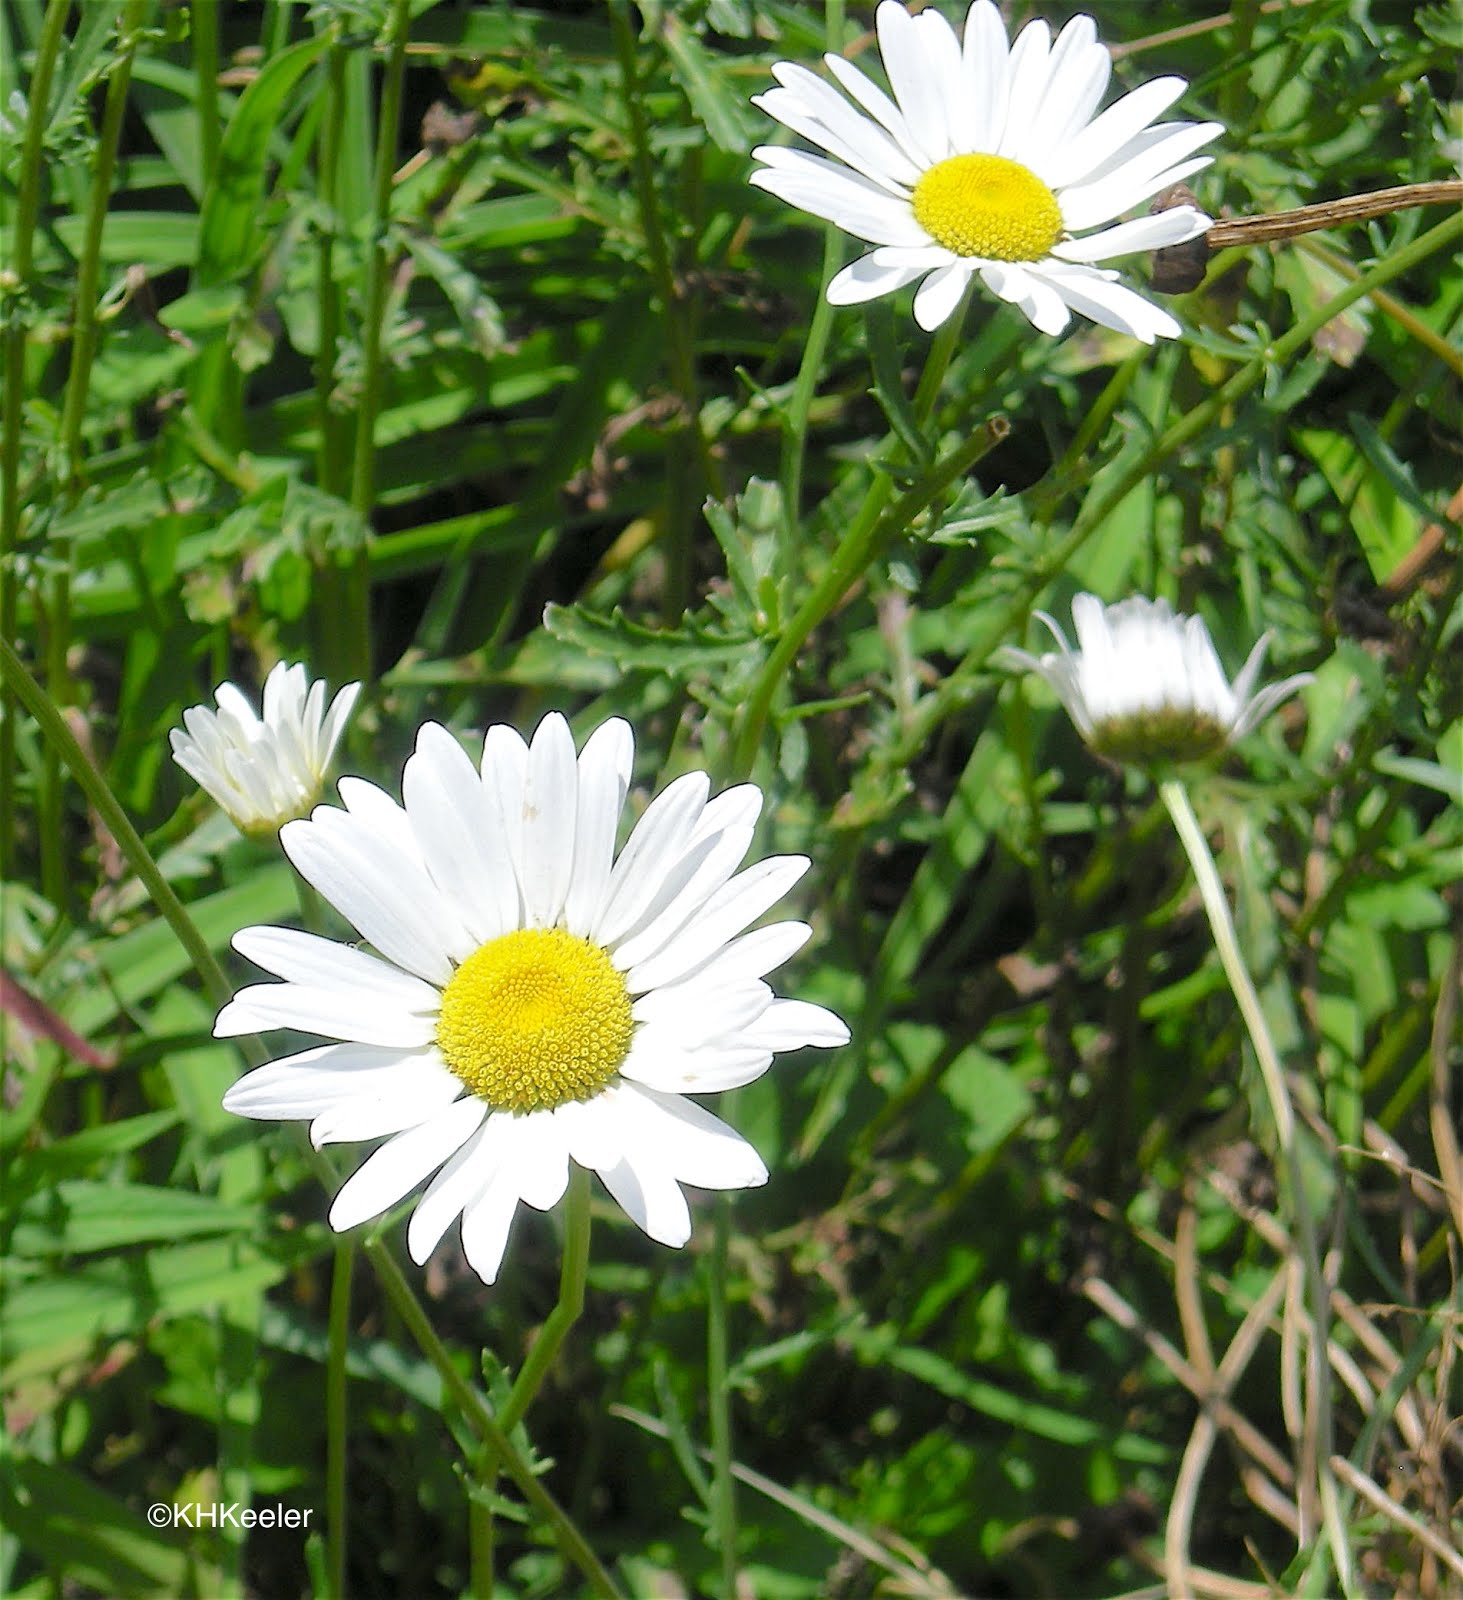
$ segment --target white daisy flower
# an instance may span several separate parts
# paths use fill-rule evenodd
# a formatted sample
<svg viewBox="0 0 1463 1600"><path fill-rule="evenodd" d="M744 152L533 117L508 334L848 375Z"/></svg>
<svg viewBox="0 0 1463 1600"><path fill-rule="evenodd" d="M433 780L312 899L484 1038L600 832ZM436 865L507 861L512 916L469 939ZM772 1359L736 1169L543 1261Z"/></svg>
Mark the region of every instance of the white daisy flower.
<svg viewBox="0 0 1463 1600"><path fill-rule="evenodd" d="M686 1095L729 1089L761 1077L778 1051L846 1043L848 1029L820 1006L775 996L763 978L807 941L809 926L789 920L745 932L810 866L805 856L773 856L739 872L762 803L759 789L742 784L711 799L705 773L675 779L648 807L616 858L615 838L632 771L633 733L622 719L603 723L578 755L566 720L549 714L528 745L506 725L488 730L479 772L453 736L436 723L423 726L403 777L404 806L362 779L341 779L342 810L325 805L280 832L293 865L358 931L376 953L284 928L246 928L232 942L243 955L286 981L243 988L216 1019L219 1037L287 1026L335 1040L247 1073L225 1096L226 1108L252 1118L309 1119L314 1144L387 1137L340 1189L329 1216L338 1231L380 1215L435 1172L410 1221L407 1247L420 1265L459 1216L464 1254L486 1283L495 1281L519 1200L546 1211L565 1193L570 1159L597 1172L613 1197L650 1237L678 1247L692 1226L680 1183L725 1190L765 1183L768 1171L750 1144Z"/></svg>
<svg viewBox="0 0 1463 1600"><path fill-rule="evenodd" d="M170 741L174 759L248 835L273 835L286 821L303 816L320 797L324 777L362 686L351 682L339 691L326 710L324 681L310 682L302 665L287 666L281 661L269 673L264 684L262 718L233 683L220 684L215 695L217 711L195 706L182 713L185 731L171 730Z"/></svg>
<svg viewBox="0 0 1463 1600"><path fill-rule="evenodd" d="M1250 731L1298 688L1312 680L1312 673L1300 673L1255 691L1270 636L1262 636L1232 685L1227 679L1203 619L1176 615L1165 601L1134 597L1107 607L1091 594L1081 593L1071 603L1078 648L1072 651L1060 627L1045 612L1035 614L1054 636L1060 651L1036 656L1008 646L999 653L1004 664L1036 672L1055 690L1084 739L1097 753L1115 761L1138 764L1188 761L1210 756Z"/></svg>
<svg viewBox="0 0 1463 1600"><path fill-rule="evenodd" d="M1108 84L1112 60L1089 16L1074 16L1053 42L1046 22L1031 21L1010 46L996 5L978 0L967 11L963 40L933 8L912 17L897 0L884 0L875 14L880 51L893 99L849 61L830 53L824 61L848 98L803 66L783 61L772 68L779 87L753 99L763 110L837 159L767 145L752 152L763 163L750 182L878 247L834 276L826 293L833 304L866 302L923 278L914 300L914 318L924 330L938 329L955 311L973 275L1047 334L1061 334L1073 310L1146 343L1181 332L1174 318L1094 263L1177 244L1205 232L1212 219L1188 205L1108 226L1115 218L1210 162L1192 153L1222 131L1219 123L1153 123L1187 88L1181 77L1163 77L1141 85L1095 115Z"/></svg>

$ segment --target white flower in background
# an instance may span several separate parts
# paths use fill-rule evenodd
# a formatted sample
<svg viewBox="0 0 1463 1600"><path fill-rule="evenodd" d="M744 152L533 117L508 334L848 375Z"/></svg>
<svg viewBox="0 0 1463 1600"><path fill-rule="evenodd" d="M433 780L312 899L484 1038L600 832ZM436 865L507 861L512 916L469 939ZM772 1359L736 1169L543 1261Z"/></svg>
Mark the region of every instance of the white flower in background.
<svg viewBox="0 0 1463 1600"><path fill-rule="evenodd" d="M388 1136L338 1192L329 1220L340 1231L383 1213L435 1172L409 1223L409 1253L421 1264L459 1215L465 1257L486 1283L495 1281L519 1200L546 1211L565 1193L570 1159L593 1171L644 1232L673 1247L685 1243L692 1223L680 1183L725 1190L764 1183L768 1172L751 1145L685 1094L722 1091L761 1077L778 1051L846 1043L845 1025L821 1006L775 996L763 976L802 947L811 929L796 921L747 930L809 867L805 856L770 857L738 873L762 805L756 786L736 786L711 799L704 773L678 777L648 807L616 858L615 838L632 771L633 733L623 720L604 722L578 755L566 720L548 715L529 746L508 726L488 730L479 771L448 731L426 724L403 774L404 807L362 779L341 779L342 809L326 806L282 829L281 843L297 869L371 944L376 953L284 928L243 929L234 948L285 982L243 988L216 1019L220 1037L285 1026L338 1040L248 1072L224 1097L227 1109L258 1119L310 1119L314 1144Z"/></svg>
<svg viewBox="0 0 1463 1600"><path fill-rule="evenodd" d="M174 759L214 800L247 835L274 834L286 821L303 816L320 797L325 775L361 688L357 682L340 689L326 710L324 681L309 682L304 666L279 663L271 670L264 683L262 716L257 715L244 694L232 682L219 685L215 695L217 711L195 706L182 713L185 731L171 730L170 739Z"/></svg>
<svg viewBox="0 0 1463 1600"><path fill-rule="evenodd" d="M1083 592L1071 604L1078 649L1071 649L1060 627L1046 613L1035 613L1055 637L1060 651L1038 657L1008 646L999 653L1004 664L1036 672L1054 688L1084 739L1099 754L1121 763L1181 762L1208 757L1248 732L1313 676L1304 672L1255 691L1270 635L1261 637L1232 685L1227 679L1202 618L1175 615L1166 601L1134 597L1110 606Z"/></svg>
<svg viewBox="0 0 1463 1600"><path fill-rule="evenodd" d="M868 301L923 278L914 300L914 318L927 331L943 325L976 275L992 294L1017 306L1040 332L1059 334L1074 311L1145 342L1181 332L1174 318L1094 263L1181 243L1206 231L1212 219L1188 205L1108 226L1118 216L1209 163L1192 153L1223 130L1216 123L1153 123L1186 89L1185 79L1164 76L1139 86L1096 115L1109 81L1111 58L1088 16L1074 16L1053 42L1046 22L1029 22L1011 46L992 0L976 0L967 13L962 44L951 25L932 8L912 17L897 0L885 0L876 13L880 54L893 99L857 67L833 53L824 60L848 98L804 66L783 62L772 69L780 87L753 98L763 110L837 159L766 145L752 152L763 163L750 182L878 247L834 276L826 294L835 305Z"/></svg>

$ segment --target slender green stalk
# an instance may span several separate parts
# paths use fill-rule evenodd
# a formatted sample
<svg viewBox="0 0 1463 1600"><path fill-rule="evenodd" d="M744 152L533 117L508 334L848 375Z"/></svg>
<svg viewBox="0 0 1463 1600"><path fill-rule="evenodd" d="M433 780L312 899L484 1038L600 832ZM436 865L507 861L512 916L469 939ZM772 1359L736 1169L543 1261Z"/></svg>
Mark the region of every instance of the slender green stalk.
<svg viewBox="0 0 1463 1600"><path fill-rule="evenodd" d="M35 720L43 739L56 744L66 765L188 956L210 999L221 1006L233 996L228 979L99 770L75 739L60 712L6 639L0 636L0 680ZM593 1593L605 1600L623 1600L617 1588L576 1525L540 1481L498 1423L486 1401L462 1375L384 1243L369 1238L361 1246L383 1289L423 1352L436 1369L449 1396L510 1477L563 1553L584 1575ZM338 1187L338 1178L326 1157L312 1149L307 1153L314 1171L329 1191Z"/></svg>
<svg viewBox="0 0 1463 1600"><path fill-rule="evenodd" d="M578 1528L534 1474L502 1430L487 1403L457 1369L426 1314L405 1281L392 1255L379 1240L367 1240L362 1246L383 1287L424 1354L436 1368L455 1404L552 1534L562 1553L582 1571L593 1593L607 1600L624 1600L619 1591Z"/></svg>
<svg viewBox="0 0 1463 1600"><path fill-rule="evenodd" d="M832 611L881 550L909 526L916 517L1006 435L1005 423L993 419L935 464L908 490L890 505L893 481L880 472L860 511L806 599L786 625L752 687L733 747L732 772L742 778L751 772L767 717L784 675L809 635Z"/></svg>
<svg viewBox="0 0 1463 1600"><path fill-rule="evenodd" d="M589 1171L575 1163L571 1167L565 1219L566 1233L561 1271L559 1299L544 1324L497 1417L504 1432L510 1432L524 1416L551 1369L565 1337L583 1312L591 1227Z"/></svg>
<svg viewBox="0 0 1463 1600"><path fill-rule="evenodd" d="M328 1578L332 1600L347 1600L348 1495L347 1464L348 1421L347 1354L350 1329L350 1301L356 1249L355 1239L347 1234L337 1239L333 1257L328 1322L326 1385L326 1541Z"/></svg>
<svg viewBox="0 0 1463 1600"><path fill-rule="evenodd" d="M784 415L780 467L783 520L781 572L788 577L796 570L796 552L801 526L801 495L809 418L836 310L823 291L842 259L841 233L830 224L825 230L820 287L793 390Z"/></svg>
<svg viewBox="0 0 1463 1600"><path fill-rule="evenodd" d="M190 6L190 26L195 74L195 93L202 186L205 192L211 187L217 168L220 137L218 86L218 4L203 3Z"/></svg>
<svg viewBox="0 0 1463 1600"><path fill-rule="evenodd" d="M59 433L63 499L71 501L80 489L83 427L98 330L96 313L99 287L102 232L108 210L116 157L140 27L147 10L147 0L129 0L118 24L118 41L94 155L84 232L78 258L69 365ZM71 678L67 661L70 642L71 545L69 540L53 551L46 633L47 686L58 705L70 700ZM39 814L43 894L54 905L65 903L68 882L62 836L61 767L55 747L47 746L44 759Z"/></svg>
<svg viewBox="0 0 1463 1600"><path fill-rule="evenodd" d="M708 1269L708 1301L707 1380L712 1461L711 1522L720 1556L722 1600L737 1600L737 1518L729 1380L728 1312L726 1286L731 1203L727 1194L719 1193L714 1197L712 1245Z"/></svg>
<svg viewBox="0 0 1463 1600"><path fill-rule="evenodd" d="M690 599L692 521L703 485L718 493L718 473L700 423L694 350L685 299L679 288L658 202L649 134L639 87L635 37L626 0L610 0L609 13L631 139L631 162L638 210L653 279L665 319L669 372L684 414L668 469L671 484L665 532L665 611L671 620L679 619ZM688 441L692 448L688 457L683 447Z"/></svg>
<svg viewBox="0 0 1463 1600"><path fill-rule="evenodd" d="M373 242L369 263L363 333L363 369L357 418L350 501L362 520L369 518L374 502L375 426L380 401L384 326L388 280L388 240L392 183L401 110L411 0L393 0L388 56L379 109L372 224ZM347 573L344 654L347 676L369 679L371 662L369 618L370 586L369 550L364 540L353 554Z"/></svg>
<svg viewBox="0 0 1463 1600"><path fill-rule="evenodd" d="M1311 1215L1297 1143L1295 1114L1282 1067L1252 979L1243 959L1218 870L1183 783L1169 778L1158 787L1194 871L1219 955L1254 1049L1285 1171L1310 1304L1312 1326L1308 1352L1307 1410L1315 1439L1316 1469L1324 1529L1343 1591L1349 1597L1355 1592L1349 1545L1335 1475L1332 1466L1332 1412L1328 1342L1330 1291L1324 1275L1314 1219Z"/></svg>
<svg viewBox="0 0 1463 1600"><path fill-rule="evenodd" d="M340 294L334 278L334 242L336 233L345 63L345 52L338 39L331 45L326 58L325 110L321 120L317 181L323 216L317 240L317 350L315 360L317 443L317 476L320 487L333 494L341 494L347 483L347 459L340 418L331 403L335 382L335 368L340 336Z"/></svg>
<svg viewBox="0 0 1463 1600"><path fill-rule="evenodd" d="M26 333L26 308L24 301L32 270L34 236L39 210L44 141L52 82L70 8L69 0L49 0L38 41L27 95L28 112L21 154L8 262L0 270L0 294L7 298L3 359L3 394L0 398L0 640L9 642L17 636L18 596L13 557L19 543L21 520L19 477L24 408ZM16 773L16 730L7 695L0 689L0 881L12 876L17 825L14 797Z"/></svg>
<svg viewBox="0 0 1463 1600"><path fill-rule="evenodd" d="M522 1420L542 1386L569 1331L582 1313L589 1257L590 1225L590 1175L588 1170L572 1163L565 1217L565 1240L558 1301L546 1320L496 1419L506 1436ZM494 1535L491 1501L499 1469L492 1447L485 1447L476 1463L480 1495L470 1499L470 1532L474 1594L491 1600Z"/></svg>

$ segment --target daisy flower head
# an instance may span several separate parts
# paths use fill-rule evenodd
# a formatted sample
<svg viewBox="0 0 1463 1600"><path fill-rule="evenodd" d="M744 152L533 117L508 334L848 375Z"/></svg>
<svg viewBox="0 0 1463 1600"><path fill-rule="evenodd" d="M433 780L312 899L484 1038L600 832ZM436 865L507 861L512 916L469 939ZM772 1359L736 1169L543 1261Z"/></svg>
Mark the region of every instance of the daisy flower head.
<svg viewBox="0 0 1463 1600"><path fill-rule="evenodd" d="M752 98L766 113L828 153L759 146L752 183L876 246L830 280L826 297L834 304L863 303L922 279L914 299L914 319L928 332L946 323L975 276L993 295L1018 307L1038 330L1055 336L1066 328L1072 311L1147 343L1182 331L1175 319L1097 263L1180 243L1204 233L1212 219L1187 204L1111 225L1122 214L1209 163L1193 153L1223 130L1216 123L1154 122L1187 88L1183 78L1161 77L1135 88L1098 114L1112 63L1089 16L1073 17L1053 40L1047 23L1033 20L1011 45L993 0L973 0L961 36L932 6L913 17L898 0L884 0L875 14L880 53L891 95L841 55L824 56L837 88L803 66L783 61L772 68L779 87Z"/></svg>
<svg viewBox="0 0 1463 1600"><path fill-rule="evenodd" d="M1003 664L1036 672L1055 690L1085 741L1096 753L1116 762L1140 765L1194 761L1213 755L1253 729L1282 702L1313 677L1305 672L1256 690L1270 634L1262 636L1232 684L1228 681L1202 617L1176 615L1165 601L1134 597L1107 607L1090 593L1076 596L1071 608L1078 648L1072 649L1059 626L1045 612L1035 614L1054 636L1059 651L1038 656L1007 646L1000 653Z"/></svg>
<svg viewBox="0 0 1463 1600"><path fill-rule="evenodd" d="M263 688L262 715L257 713L242 691L232 683L220 684L215 693L216 711L198 705L183 712L184 729L169 732L173 758L214 800L246 835L273 836L286 821L303 816L320 796L327 770L360 691L360 683L347 684L326 708L324 681L309 682L304 666L280 663L269 672Z"/></svg>
<svg viewBox="0 0 1463 1600"><path fill-rule="evenodd" d="M351 923L373 951L278 927L245 928L232 941L240 953L285 981L243 988L216 1019L219 1037L287 1026L332 1040L248 1072L225 1096L225 1107L249 1118L310 1120L314 1144L385 1137L336 1195L329 1221L340 1231L381 1214L430 1177L408 1225L408 1250L420 1265L458 1217L465 1258L486 1283L495 1281L519 1200L546 1211L565 1193L570 1160L598 1173L609 1193L650 1237L676 1247L690 1237L690 1214L680 1184L726 1190L765 1183L768 1171L749 1143L687 1095L731 1089L762 1076L778 1051L846 1043L845 1025L823 1007L774 995L764 976L802 946L812 930L793 920L748 930L808 869L805 856L772 856L740 871L763 800L755 785L739 785L712 798L705 773L682 775L649 804L617 855L614 844L633 769L633 732L622 719L604 722L578 752L564 717L547 715L529 745L507 725L488 730L479 768L443 726L424 725L404 771L402 805L365 780L341 779L342 809L325 805L281 830L281 843L298 871Z"/></svg>

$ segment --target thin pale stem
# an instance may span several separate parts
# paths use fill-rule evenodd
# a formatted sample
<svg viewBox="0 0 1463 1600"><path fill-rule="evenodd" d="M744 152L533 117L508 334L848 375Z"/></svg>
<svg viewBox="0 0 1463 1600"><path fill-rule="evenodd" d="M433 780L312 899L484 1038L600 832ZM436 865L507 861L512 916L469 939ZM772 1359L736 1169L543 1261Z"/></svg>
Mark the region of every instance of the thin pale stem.
<svg viewBox="0 0 1463 1600"><path fill-rule="evenodd" d="M782 571L785 576L796 571L796 550L801 524L801 495L809 418L836 311L823 291L842 258L841 234L831 225L825 231L821 283L793 390L784 414L780 469L783 516Z"/></svg>
<svg viewBox="0 0 1463 1600"><path fill-rule="evenodd" d="M204 3L189 8L196 86L196 106L203 188L207 190L211 185L217 168L220 134L218 83L218 5Z"/></svg>
<svg viewBox="0 0 1463 1600"><path fill-rule="evenodd" d="M720 1558L722 1600L737 1600L737 1517L733 1454L728 1352L727 1258L730 1228L730 1199L723 1193L714 1197L712 1246L708 1267L707 1379L712 1462L711 1521Z"/></svg>
<svg viewBox="0 0 1463 1600"><path fill-rule="evenodd" d="M1307 1288L1313 1326L1308 1353L1307 1412L1315 1443L1317 1476L1323 1525L1343 1591L1350 1597L1354 1587L1349 1545L1332 1464L1332 1412L1327 1344L1330 1315L1330 1289L1325 1279L1315 1225L1308 1202L1296 1136L1296 1119L1284 1073L1257 993L1241 952L1225 894L1215 861L1182 782L1168 778L1158 787L1194 872L1220 959L1240 1010L1256 1056L1284 1168Z"/></svg>
<svg viewBox="0 0 1463 1600"><path fill-rule="evenodd" d="M0 636L0 678L35 721L43 739L56 745L64 762L184 950L213 1004L223 1006L233 995L226 975L104 778L69 729L64 718L6 639ZM502 1429L486 1401L463 1376L383 1242L368 1238L361 1246L384 1292L440 1377L445 1390L473 1430L492 1451L564 1555L583 1573L592 1592L606 1600L624 1599L580 1530L542 1483ZM321 1183L332 1193L338 1186L338 1176L322 1153L309 1149L308 1158ZM244 1041L242 1047L252 1060L262 1060L267 1052Z"/></svg>

